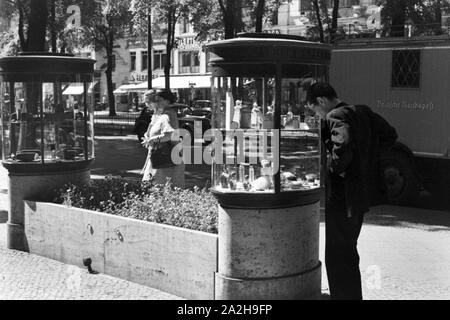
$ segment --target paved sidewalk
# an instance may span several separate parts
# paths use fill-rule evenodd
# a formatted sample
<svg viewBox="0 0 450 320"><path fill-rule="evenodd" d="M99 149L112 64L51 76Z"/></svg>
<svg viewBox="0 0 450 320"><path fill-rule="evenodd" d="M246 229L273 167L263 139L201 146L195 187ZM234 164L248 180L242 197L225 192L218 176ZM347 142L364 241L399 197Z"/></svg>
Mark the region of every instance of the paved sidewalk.
<svg viewBox="0 0 450 320"><path fill-rule="evenodd" d="M362 279L363 297L367 300L450 300L450 212L445 212L403 207L381 206L372 209L366 216L358 243L358 249L360 257L360 267ZM324 262L324 226L321 222L320 253L320 260ZM327 290L326 272L323 272L323 290Z"/></svg>
<svg viewBox="0 0 450 320"><path fill-rule="evenodd" d="M6 181L7 172L0 164L0 300L10 299L15 300L67 300L71 299L84 300L140 300L144 299L157 300L180 300L181 298L156 289L113 277L103 274L90 274L84 269L39 256L6 248L6 225L9 203Z"/></svg>
<svg viewBox="0 0 450 320"><path fill-rule="evenodd" d="M381 206L372 209L366 216L359 240L360 265L364 300L408 300L423 299L450 300L450 212L391 206ZM83 269L31 254L5 249L6 235L6 219L1 220L8 207L7 194L0 184L0 299L181 299L158 290L102 274L92 275ZM323 298L327 299L328 287L324 262L324 226L323 218L320 227L320 242L319 257L323 264L322 271L322 288ZM3 181L0 171L0 183Z"/></svg>
<svg viewBox="0 0 450 320"><path fill-rule="evenodd" d="M140 300L144 299L159 300L178 300L182 298L152 288L102 274L90 274L84 269L39 256L0 247L0 299L29 300L69 300L73 299L82 300Z"/></svg>

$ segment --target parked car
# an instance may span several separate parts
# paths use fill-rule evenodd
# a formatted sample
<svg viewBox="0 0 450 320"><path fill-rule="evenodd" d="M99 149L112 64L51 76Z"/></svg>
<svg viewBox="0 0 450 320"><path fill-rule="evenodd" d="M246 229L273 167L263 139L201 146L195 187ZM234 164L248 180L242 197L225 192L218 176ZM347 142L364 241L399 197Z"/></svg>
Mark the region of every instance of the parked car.
<svg viewBox="0 0 450 320"><path fill-rule="evenodd" d="M193 110L201 109L209 111L213 110L212 109L212 104L210 100L195 100L193 106Z"/></svg>
<svg viewBox="0 0 450 320"><path fill-rule="evenodd" d="M177 103L172 106L177 109L177 115L178 119L179 127L185 129L189 132L191 139L191 145L194 141L194 136L195 128L199 128L201 125L201 134L203 135L205 131L211 128L211 111L203 110L199 109L195 110L184 104L179 104Z"/></svg>
<svg viewBox="0 0 450 320"><path fill-rule="evenodd" d="M106 103L96 102L94 106L94 110L97 111L102 111L108 109L108 104Z"/></svg>

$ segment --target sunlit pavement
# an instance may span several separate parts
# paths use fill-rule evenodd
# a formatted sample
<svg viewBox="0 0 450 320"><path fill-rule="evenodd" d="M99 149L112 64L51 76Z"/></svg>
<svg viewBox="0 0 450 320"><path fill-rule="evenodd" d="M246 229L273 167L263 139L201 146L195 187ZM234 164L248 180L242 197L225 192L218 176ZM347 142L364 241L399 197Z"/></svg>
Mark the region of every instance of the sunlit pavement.
<svg viewBox="0 0 450 320"><path fill-rule="evenodd" d="M128 178L136 180L140 180L142 176L140 172L145 162L147 155L147 149L141 146L135 135L127 135L125 136L96 136L95 147L95 161L91 170L91 176L94 178L101 178L109 174ZM185 173L186 187L191 188L195 186L203 187L207 187L211 186L211 167L206 164L187 164L185 167ZM192 158L196 150L202 153L202 148L200 143L191 149Z"/></svg>
<svg viewBox="0 0 450 320"><path fill-rule="evenodd" d="M380 206L372 209L366 216L359 240L360 266L362 278L364 299L370 300L381 299L404 300L413 299L450 299L450 212L394 206ZM0 262L0 298L35 299L128 299L173 299L178 298L168 294L104 275L96 275L94 280L84 270L40 257L5 249L6 235L6 218L8 207L6 177L7 171L0 165ZM145 160L146 150L139 145L134 136L114 137L98 137L96 143L96 160L92 170L92 176L99 178L111 173L140 180L139 172ZM206 165L187 166L186 177L188 184L205 183L210 177L210 167ZM320 246L319 257L323 264L322 273L322 287L323 299L327 299L328 289L324 259L324 225L322 220L320 227ZM81 275L81 284L86 286L84 291L66 289L72 275ZM117 285L125 290L123 294L116 293L113 289Z"/></svg>
<svg viewBox="0 0 450 320"><path fill-rule="evenodd" d="M371 209L365 218L358 244L364 299L370 300L387 299L392 300L441 299L450 300L450 212L393 206L380 206ZM324 225L322 221L320 233L320 260L324 263L324 246L325 240ZM328 288L325 271L323 268L322 287L324 292L328 292Z"/></svg>

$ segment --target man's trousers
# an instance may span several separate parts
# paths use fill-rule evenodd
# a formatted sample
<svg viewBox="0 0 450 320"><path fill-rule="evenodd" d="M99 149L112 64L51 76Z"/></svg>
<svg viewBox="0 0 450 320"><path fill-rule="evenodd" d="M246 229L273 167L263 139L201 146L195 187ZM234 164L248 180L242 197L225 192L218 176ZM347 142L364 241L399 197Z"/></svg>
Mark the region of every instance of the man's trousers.
<svg viewBox="0 0 450 320"><path fill-rule="evenodd" d="M326 232L325 255L325 261L330 292L331 299L339 299L362 300L362 291L361 276L359 266L359 255L357 249L357 242L362 226L364 214L353 214L348 218L345 198L341 192L330 197L327 196L325 211L325 228Z"/></svg>

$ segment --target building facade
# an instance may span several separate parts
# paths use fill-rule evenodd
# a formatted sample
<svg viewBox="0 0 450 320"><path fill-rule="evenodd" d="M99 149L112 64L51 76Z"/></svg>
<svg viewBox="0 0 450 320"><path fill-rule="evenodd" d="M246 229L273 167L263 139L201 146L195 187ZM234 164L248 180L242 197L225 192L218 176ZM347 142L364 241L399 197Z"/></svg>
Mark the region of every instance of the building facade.
<svg viewBox="0 0 450 320"><path fill-rule="evenodd" d="M190 24L184 20L177 24L175 34L177 45L171 52L171 68L170 73L174 83L171 87L177 94L179 102L189 104L195 99L210 99L209 82L205 82L205 77L209 77L207 62L207 55L203 48L203 43L195 40L196 34ZM115 91L117 109L123 111L132 109L131 102L136 95L140 96L146 88L145 84L148 80L149 71L148 60L149 48L138 40L131 38L126 39L119 39L114 50L114 57L113 84ZM151 72L153 88L164 88L164 66L167 59L165 38L154 38L152 47L150 48L151 60ZM96 69L98 77L100 96L107 96L106 78L105 74L106 64L106 54L102 51L96 51L93 58L97 60Z"/></svg>
<svg viewBox="0 0 450 320"><path fill-rule="evenodd" d="M311 35L312 30L316 27L312 5L310 0L293 0L288 3L282 4L279 8L273 20L273 24L264 26L267 32L296 35L307 37ZM380 28L380 12L381 8L377 5L378 0L340 0L338 20L338 25L345 32L351 33L358 29L365 30L372 30ZM331 16L332 6L333 8L332 0L327 0L329 15Z"/></svg>
<svg viewBox="0 0 450 320"><path fill-rule="evenodd" d="M202 49L204 44L195 40L196 34L187 21L182 21L176 25L176 37L179 45L171 53L171 77L175 84L170 87L177 92L180 102L189 104L193 99L210 99L210 94L205 81L189 81L192 79L210 75L208 68L208 54ZM142 92L145 87L142 83L146 81L149 73L147 62L148 48L144 45L132 39L119 40L115 52L116 60L113 81L116 89L127 87L140 84L138 91ZM377 5L378 0L341 0L339 9L338 22L338 36L344 37L357 35L362 33L373 36L379 36L378 32L381 28L381 7ZM272 21L263 27L264 32L268 33L298 35L310 38L317 35L317 28L314 19L314 13L310 0L292 0L282 4L274 14ZM151 63L151 71L154 87L163 87L164 65L167 58L165 39L153 39L153 45L149 52L152 56ZM99 89L102 95L106 95L106 80L104 74L105 55L97 52L95 58L99 67L97 71L101 73ZM117 89L117 99L119 104L130 103L133 96L133 89L127 89L127 94ZM332 0L327 0L329 15L331 17L332 5Z"/></svg>

